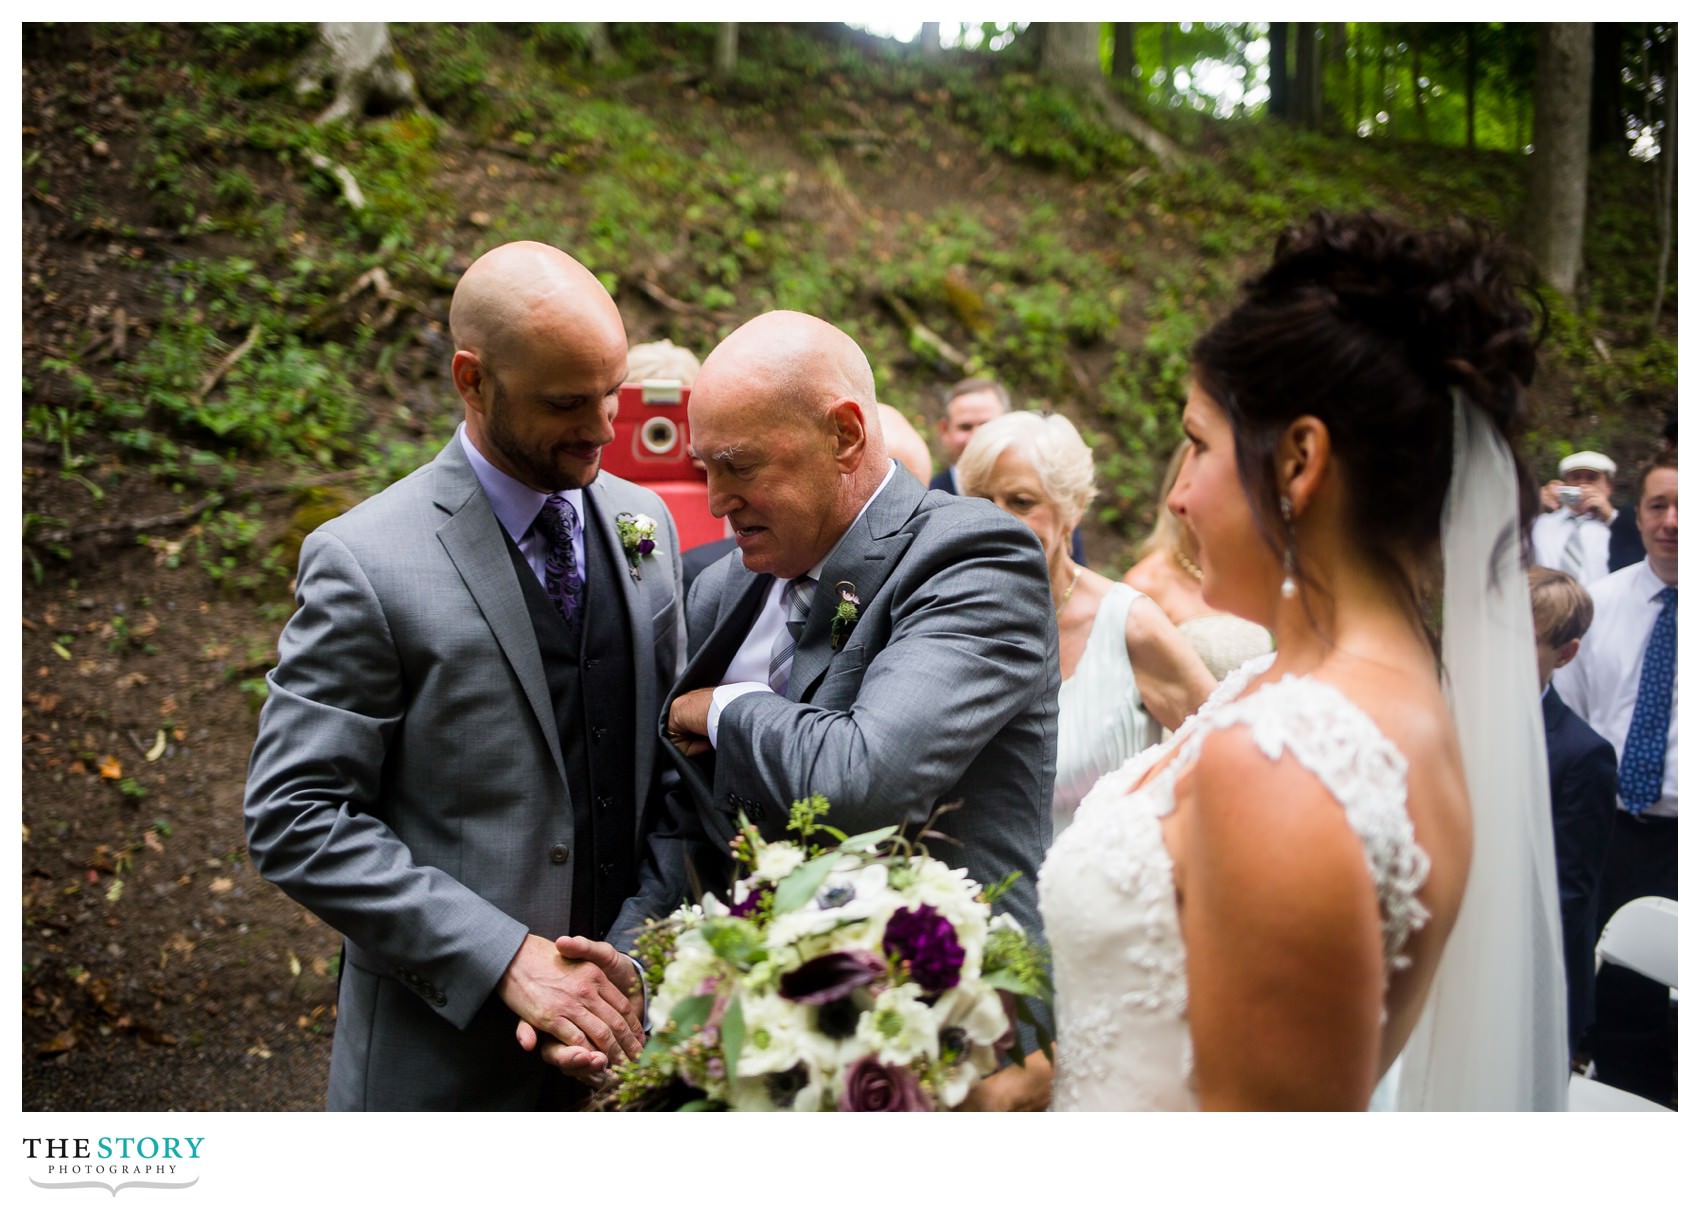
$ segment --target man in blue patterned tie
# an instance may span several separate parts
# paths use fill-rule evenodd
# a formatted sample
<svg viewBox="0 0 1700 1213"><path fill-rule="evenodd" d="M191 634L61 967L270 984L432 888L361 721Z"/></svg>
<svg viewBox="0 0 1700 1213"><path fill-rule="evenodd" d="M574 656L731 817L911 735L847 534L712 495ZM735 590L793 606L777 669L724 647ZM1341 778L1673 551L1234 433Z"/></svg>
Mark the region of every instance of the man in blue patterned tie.
<svg viewBox="0 0 1700 1213"><path fill-rule="evenodd" d="M1675 453L1658 456L1641 474L1638 523L1648 556L1590 586L1596 617L1575 661L1554 675L1554 684L1569 705L1618 752L1618 811L1614 816L1601 883L1598 924L1602 929L1616 908L1644 894L1677 897L1677 734L1676 639L1678 543L1678 479ZM1669 1102L1673 1069L1664 1054L1665 989L1610 968L1602 973L1596 995L1596 1059L1602 1080ZM1615 1040L1632 1032L1636 1039L1623 1062L1618 1061ZM1620 1026L1620 1020L1642 1021L1642 1027Z"/></svg>
<svg viewBox="0 0 1700 1213"><path fill-rule="evenodd" d="M450 370L466 420L435 460L309 536L300 553L299 609L283 633L250 769L246 809L250 851L260 872L346 936L327 1105L342 1110L521 1110L575 1106L611 1062L640 1048L639 988L631 965L601 942L565 955L557 940L608 935L660 842L661 776L654 725L683 651L677 532L658 496L599 470L627 368L625 331L614 302L589 269L549 245L522 241L487 251L461 277L448 312L456 350ZM632 549L619 524L637 514L655 520L653 549Z"/></svg>

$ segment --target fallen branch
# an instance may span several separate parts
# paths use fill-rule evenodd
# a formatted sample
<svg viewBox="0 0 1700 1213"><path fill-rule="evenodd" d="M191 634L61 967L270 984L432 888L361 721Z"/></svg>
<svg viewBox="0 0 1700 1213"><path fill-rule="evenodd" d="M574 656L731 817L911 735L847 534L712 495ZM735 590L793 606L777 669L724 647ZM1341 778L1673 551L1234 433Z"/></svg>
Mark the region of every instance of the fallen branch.
<svg viewBox="0 0 1700 1213"><path fill-rule="evenodd" d="M305 154L309 163L329 174L338 181L344 198L352 210L364 210L365 200L357 181L349 169L318 152L309 150Z"/></svg>
<svg viewBox="0 0 1700 1213"><path fill-rule="evenodd" d="M375 321L369 315L360 318L370 323L374 332L382 332L395 322L404 308L422 312L423 308L419 303L395 289L385 269L378 265L365 271L333 300L321 305L308 319L305 326L309 332L320 333L352 302L363 293L369 293L385 305Z"/></svg>
<svg viewBox="0 0 1700 1213"><path fill-rule="evenodd" d="M635 280L635 284L640 291L653 301L664 308L677 314L706 318L720 324L730 323L731 318L723 313L698 304L693 304L679 299L669 293L648 275Z"/></svg>
<svg viewBox="0 0 1700 1213"><path fill-rule="evenodd" d="M699 68L682 68L664 72L650 72L632 76L607 86L604 91L620 94L637 89L654 92L694 85L704 79L705 73Z"/></svg>
<svg viewBox="0 0 1700 1213"><path fill-rule="evenodd" d="M818 129L807 133L828 142L849 145L884 145L891 142L891 138L879 130L854 130Z"/></svg>
<svg viewBox="0 0 1700 1213"><path fill-rule="evenodd" d="M881 299L906 327L911 346L919 345L936 360L953 368L961 375L965 376L971 372L968 358L922 322L909 304L899 296L889 291L881 291Z"/></svg>
<svg viewBox="0 0 1700 1213"><path fill-rule="evenodd" d="M202 382L192 401L197 405L202 404L210 393L230 370L256 343L261 332L261 326L257 323L252 326L244 340L213 369Z"/></svg>
<svg viewBox="0 0 1700 1213"><path fill-rule="evenodd" d="M193 505L170 513L140 518L113 520L76 527L42 531L27 537L33 541L51 544L91 537L96 535L154 530L187 524L224 501L224 495L216 492L208 495Z"/></svg>

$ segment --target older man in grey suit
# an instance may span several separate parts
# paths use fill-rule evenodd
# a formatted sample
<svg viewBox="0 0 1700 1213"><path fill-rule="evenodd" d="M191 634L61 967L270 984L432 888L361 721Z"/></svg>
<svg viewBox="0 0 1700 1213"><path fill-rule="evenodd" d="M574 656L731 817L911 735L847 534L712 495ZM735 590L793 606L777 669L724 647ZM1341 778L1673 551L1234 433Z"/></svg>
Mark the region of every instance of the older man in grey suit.
<svg viewBox="0 0 1700 1213"><path fill-rule="evenodd" d="M783 831L790 802L816 792L831 800L830 822L848 833L898 823L914 832L940 805L961 804L936 826L949 840L928 840L930 852L987 883L1017 871L1023 876L1002 904L1031 931L1039 930L1033 878L1049 842L1058 686L1057 631L1043 556L1031 530L984 501L929 491L888 458L876 415L872 372L856 342L823 320L793 312L773 312L754 319L729 336L704 362L689 405L693 442L708 468L711 510L732 523L740 550L704 572L692 586L688 612L691 658L670 701L667 727L711 850L697 865L720 876L739 812L773 836ZM645 890L649 911L665 911L673 890Z"/></svg>
<svg viewBox="0 0 1700 1213"><path fill-rule="evenodd" d="M655 721L683 650L677 542L671 518L653 492L598 473L626 369L625 331L612 299L585 267L548 245L520 243L493 249L468 268L452 299L453 381L465 404L465 424L433 462L311 535L301 549L297 612L284 631L251 763L246 810L251 852L261 873L346 935L328 1103L332 1109L513 1109L574 1106L585 1089L536 1055L539 1033L559 1067L593 1083L611 1058L635 1054L642 1041L631 971L604 946L556 944L607 933L646 864L676 865L651 853L660 804ZM641 514L657 522L649 550L630 525Z"/></svg>

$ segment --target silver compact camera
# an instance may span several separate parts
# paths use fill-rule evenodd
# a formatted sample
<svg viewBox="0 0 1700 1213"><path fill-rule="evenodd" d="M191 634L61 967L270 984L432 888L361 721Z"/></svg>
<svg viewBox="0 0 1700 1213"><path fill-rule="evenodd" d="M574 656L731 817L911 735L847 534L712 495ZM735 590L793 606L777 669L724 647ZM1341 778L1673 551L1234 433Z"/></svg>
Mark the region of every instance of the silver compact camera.
<svg viewBox="0 0 1700 1213"><path fill-rule="evenodd" d="M1580 506L1582 499L1582 488L1573 486L1565 486L1557 489L1557 496L1561 506L1574 512Z"/></svg>

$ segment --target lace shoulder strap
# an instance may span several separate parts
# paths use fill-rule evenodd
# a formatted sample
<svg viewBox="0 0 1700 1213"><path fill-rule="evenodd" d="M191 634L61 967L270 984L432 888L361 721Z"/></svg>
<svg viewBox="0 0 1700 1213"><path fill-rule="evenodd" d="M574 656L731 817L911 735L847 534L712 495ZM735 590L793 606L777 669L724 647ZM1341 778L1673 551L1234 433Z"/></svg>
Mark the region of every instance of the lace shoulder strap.
<svg viewBox="0 0 1700 1213"><path fill-rule="evenodd" d="M1429 913L1416 897L1429 872L1429 858L1417 843L1406 806L1408 764L1404 756L1360 708L1335 687L1315 679L1289 675L1241 696L1245 683L1269 666L1274 657L1251 662L1228 678L1197 715L1191 737L1186 737L1180 765L1190 765L1209 732L1244 725L1258 749L1273 762L1288 752L1322 783L1342 808L1349 825L1360 838L1382 908L1384 953L1392 969L1404 968L1410 961L1402 953L1410 935L1427 921Z"/></svg>

